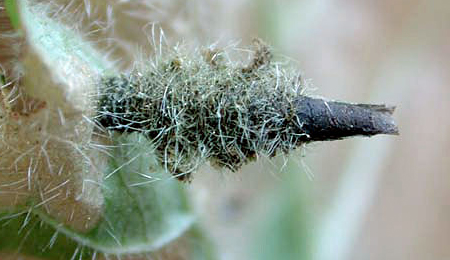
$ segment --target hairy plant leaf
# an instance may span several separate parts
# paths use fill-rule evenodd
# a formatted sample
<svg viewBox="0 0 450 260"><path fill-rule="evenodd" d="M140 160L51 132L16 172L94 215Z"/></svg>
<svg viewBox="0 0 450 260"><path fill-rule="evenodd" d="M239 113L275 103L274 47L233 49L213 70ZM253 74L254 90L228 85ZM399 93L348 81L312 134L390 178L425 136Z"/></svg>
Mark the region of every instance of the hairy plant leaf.
<svg viewBox="0 0 450 260"><path fill-rule="evenodd" d="M126 255L151 252L171 242L185 233L190 227L194 219L190 211L186 195L182 185L168 174L154 155L152 144L141 134L115 134L102 139L95 136L95 127L89 119L93 113L97 78L106 73L114 73L114 68L101 54L74 31L48 15L48 6L25 0L16 2L20 24L26 43L20 58L22 76L18 85L12 90L20 93L18 109L3 112L0 123L0 155L0 226L0 253L13 254L18 253L46 259L89 259L96 254ZM89 185L96 187L87 191ZM43 106L32 107L35 103ZM15 1L8 1L13 6Z"/></svg>
<svg viewBox="0 0 450 260"><path fill-rule="evenodd" d="M0 244L0 250L12 251L17 250L34 255L49 257L47 259L66 259L67 254L74 254L75 249L85 247L85 254L97 251L101 253L116 254L142 253L158 249L182 235L193 223L185 193L180 183L168 175L159 165L157 158L153 155L152 146L144 136L135 133L119 135L115 139L115 147L109 162L108 175L102 185L103 196L105 201L100 220L96 226L86 233L78 232L60 224L42 211L23 208L17 212L3 213L1 220L0 238L9 237L14 239L1 239ZM48 243L58 245L52 248Z"/></svg>
<svg viewBox="0 0 450 260"><path fill-rule="evenodd" d="M103 192L105 200L104 213L98 227L89 232L87 236L92 243L97 243L99 248L109 252L120 253L149 251L161 247L181 235L187 230L193 221L192 217L189 213L188 203L183 190L179 183L168 175L163 168L159 167L159 162L153 152L153 148L149 142L142 134L123 134L114 139L115 148L109 166L109 173L103 183Z"/></svg>

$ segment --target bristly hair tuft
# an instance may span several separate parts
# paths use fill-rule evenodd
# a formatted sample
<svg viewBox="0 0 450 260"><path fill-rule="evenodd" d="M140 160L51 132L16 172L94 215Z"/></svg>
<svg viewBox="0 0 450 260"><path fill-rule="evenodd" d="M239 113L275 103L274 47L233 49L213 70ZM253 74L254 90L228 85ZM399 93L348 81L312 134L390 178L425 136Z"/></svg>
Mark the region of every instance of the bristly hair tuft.
<svg viewBox="0 0 450 260"><path fill-rule="evenodd" d="M140 131L152 140L166 169L182 179L188 178L205 160L210 160L215 165L233 170L239 169L243 164L256 158L257 154L263 154L270 157L276 155L277 151L288 152L299 145L302 133L297 132L300 126L295 114L294 102L304 89L302 78L298 72L287 70L277 62L272 62L272 54L269 47L260 40L255 40L256 49L249 65L237 65L225 60L226 52L216 49L208 49L187 55L175 49L164 56L160 57L145 71L133 71L127 74L103 78L100 86L102 94L98 102L98 115L96 119L100 125L108 129L123 132Z"/></svg>

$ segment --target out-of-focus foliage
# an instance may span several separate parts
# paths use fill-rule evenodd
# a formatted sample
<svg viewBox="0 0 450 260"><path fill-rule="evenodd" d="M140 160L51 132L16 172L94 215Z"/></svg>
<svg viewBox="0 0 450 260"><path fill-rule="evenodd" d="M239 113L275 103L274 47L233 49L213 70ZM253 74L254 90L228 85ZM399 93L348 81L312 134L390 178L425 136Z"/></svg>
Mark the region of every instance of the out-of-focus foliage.
<svg viewBox="0 0 450 260"><path fill-rule="evenodd" d="M265 214L255 219L257 230L252 236L253 240L251 247L252 251L250 259L270 260L274 259L287 260L295 259L302 260L307 260L312 259L312 250L311 215L308 196L310 191L307 187L308 180L303 172L300 172L298 166L291 161L287 165L283 173L283 179L279 184L272 196L267 195L261 197L261 202L264 201L264 210Z"/></svg>

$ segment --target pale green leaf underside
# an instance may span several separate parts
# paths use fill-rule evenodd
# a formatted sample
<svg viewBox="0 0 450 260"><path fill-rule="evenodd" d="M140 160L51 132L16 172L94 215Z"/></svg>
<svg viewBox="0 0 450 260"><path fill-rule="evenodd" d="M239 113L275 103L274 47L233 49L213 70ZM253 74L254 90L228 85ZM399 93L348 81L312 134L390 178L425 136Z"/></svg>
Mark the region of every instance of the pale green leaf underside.
<svg viewBox="0 0 450 260"><path fill-rule="evenodd" d="M100 73L104 72L111 67L108 61L94 48L80 37L78 33L68 28L60 21L49 18L46 14L50 12L50 7L44 4L37 4L30 0L17 1L20 14L20 23L22 27L26 32L27 42L37 49L41 52L41 58L50 61L50 63L61 62L70 62L74 69L73 73L82 73L76 70L82 66L89 65L82 69Z"/></svg>
<svg viewBox="0 0 450 260"><path fill-rule="evenodd" d="M179 237L189 229L195 220L190 212L186 195L182 185L163 169L153 152L151 143L143 136L138 134L116 134L113 139L114 147L109 151L111 155L104 173L105 178L101 184L103 199L100 221L91 229L84 233L77 232L57 222L43 211L37 210L28 211L28 207L19 205L14 209L0 214L0 252L18 252L45 259L70 259L75 254L77 259L90 258L94 252L113 254L125 254L151 251L159 248ZM57 66L67 60L66 66L74 65L73 74L81 70L96 73L111 73L109 65L96 50L86 43L74 32L65 27L59 22L46 17L42 6L34 6L32 1L18 1L22 28L25 28L28 44L34 44L45 64Z"/></svg>
<svg viewBox="0 0 450 260"><path fill-rule="evenodd" d="M162 169L158 160L153 152L151 144L143 135L136 133L132 134L118 134L114 141L116 146L113 153L115 159L111 159L108 172L113 174L103 182L105 199L103 221L86 236L92 244L97 243L97 247L106 251L118 253L139 252L156 249L178 237L193 223L193 218L189 213L188 202L183 188L177 180L173 178Z"/></svg>
<svg viewBox="0 0 450 260"><path fill-rule="evenodd" d="M102 183L102 189L105 200L102 216L97 226L86 233L78 233L63 226L53 220L41 211L33 211L28 213L25 208L21 215L15 217L13 213L4 213L1 222L0 237L9 239L0 239L0 251L19 251L36 256L43 256L47 259L67 259L68 253L72 256L78 247L77 254L82 254L79 250L83 247L85 256L95 251L104 252L110 254L122 254L148 252L157 249L182 235L192 224L194 220L190 213L185 193L178 181L170 177L160 168L154 168L159 163L153 153L151 143L143 136L139 134L118 134L115 140L114 148L107 173L114 173ZM154 182L142 185L137 185L150 180L142 174L155 178ZM53 237L58 238L51 243Z"/></svg>

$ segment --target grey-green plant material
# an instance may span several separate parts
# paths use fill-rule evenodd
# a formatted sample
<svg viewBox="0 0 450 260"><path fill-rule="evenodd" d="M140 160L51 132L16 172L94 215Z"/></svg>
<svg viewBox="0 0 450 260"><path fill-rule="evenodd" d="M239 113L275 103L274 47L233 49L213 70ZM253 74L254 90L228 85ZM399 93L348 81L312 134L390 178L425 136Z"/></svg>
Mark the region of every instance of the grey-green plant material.
<svg viewBox="0 0 450 260"><path fill-rule="evenodd" d="M301 74L286 60L273 61L270 47L260 40L255 40L256 49L249 64L237 63L228 59L228 52L211 49L186 54L176 49L166 50L167 54L160 56L152 61L148 61L130 73L117 76L104 77L99 85L99 98L96 119L100 125L108 129L121 132L142 132L156 145L159 156L167 171L172 173L181 179L186 179L206 160L221 168L225 167L234 171L261 155L272 157L279 152L287 153L305 143L313 141L334 140L356 135L396 134L398 130L390 116L395 108L381 105L350 104L309 97L305 93L306 88Z"/></svg>
<svg viewBox="0 0 450 260"><path fill-rule="evenodd" d="M156 252L183 238L198 238L199 243L187 242L181 251L196 255L195 259L212 259L213 252L198 228L194 228L195 218L184 185L173 177L186 180L203 164L208 161L220 168L237 170L244 164L261 156L273 157L278 153L286 154L308 142L339 139L356 135L397 134L397 128L391 117L394 109L383 105L349 104L308 96L305 80L293 64L285 59L275 58L270 46L257 39L249 60L233 58L233 53L243 57L245 52L206 48L188 51L181 47L159 46L153 58L142 58L131 71L122 72L100 51L80 36L76 28L67 26L60 17L65 9L54 10L44 1L22 0L7 0L8 13L0 1L0 36L9 40L0 42L1 83L0 100L0 259L5 255L19 258L25 255L47 259L86 259L150 257Z"/></svg>
<svg viewBox="0 0 450 260"><path fill-rule="evenodd" d="M75 29L67 27L54 16L48 16L49 5L29 0L13 1L9 0L10 6L18 6L9 10L19 22L18 31L13 31L8 19L0 19L0 32L15 44L8 46L0 44L1 50L12 49L16 51L0 55L3 70L0 105L0 259L21 259L28 257L43 259L137 259L157 257L158 251L189 235L195 221L184 187L160 166L159 158L154 155L154 146L151 141L140 133L106 133L99 131L91 121L95 100L88 98L88 93L95 92L96 84L104 73L115 73L115 69L107 59L80 36ZM4 18L5 8L0 1L0 18ZM199 251L193 243L185 252Z"/></svg>

